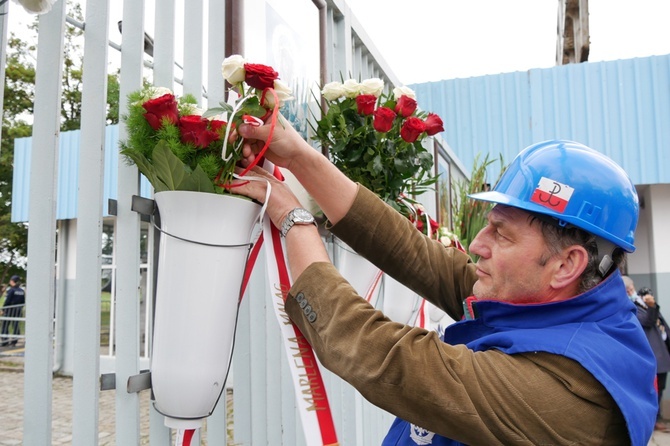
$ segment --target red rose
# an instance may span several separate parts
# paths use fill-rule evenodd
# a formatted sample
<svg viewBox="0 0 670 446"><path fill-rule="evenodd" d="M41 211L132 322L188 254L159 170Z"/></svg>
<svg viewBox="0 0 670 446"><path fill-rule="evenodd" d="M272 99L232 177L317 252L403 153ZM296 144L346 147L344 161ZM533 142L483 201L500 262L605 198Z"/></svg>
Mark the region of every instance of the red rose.
<svg viewBox="0 0 670 446"><path fill-rule="evenodd" d="M395 112L406 118L413 114L417 107L417 101L409 96L404 95L399 98L395 108Z"/></svg>
<svg viewBox="0 0 670 446"><path fill-rule="evenodd" d="M179 121L179 127L181 135L181 141L184 143L191 143L198 148L206 148L214 141L219 140L220 137L218 131L209 130L210 121L197 115L189 115L182 117ZM220 124L216 124L219 128L220 128ZM216 121L220 123L224 121Z"/></svg>
<svg viewBox="0 0 670 446"><path fill-rule="evenodd" d="M383 133L387 132L392 128L394 119L395 119L396 115L394 111L387 107L378 107L374 112L373 127L379 132Z"/></svg>
<svg viewBox="0 0 670 446"><path fill-rule="evenodd" d="M280 75L270 67L265 65L260 64L244 63L245 75L245 82L251 87L262 90L266 88L271 88L274 86L274 82Z"/></svg>
<svg viewBox="0 0 670 446"><path fill-rule="evenodd" d="M147 101L142 105L146 112L144 116L151 127L155 130L159 130L165 121L170 124L175 124L179 121L177 102L174 95L170 94L165 94L165 95Z"/></svg>
<svg viewBox="0 0 670 446"><path fill-rule="evenodd" d="M420 218L418 218L415 223L415 227L421 232L424 233L423 228L424 230L424 224L422 219Z"/></svg>
<svg viewBox="0 0 670 446"><path fill-rule="evenodd" d="M429 217L429 219L431 230L431 234L436 234L436 233L439 229L439 223L433 219Z"/></svg>
<svg viewBox="0 0 670 446"><path fill-rule="evenodd" d="M420 119L416 117L410 117L405 120L402 126L400 132L402 139L409 143L414 143L421 133L423 133L426 129L426 124Z"/></svg>
<svg viewBox="0 0 670 446"><path fill-rule="evenodd" d="M432 136L440 132L444 131L443 125L443 121L441 119L438 115L433 113L429 113L425 120L426 127L426 131L427 135Z"/></svg>
<svg viewBox="0 0 670 446"><path fill-rule="evenodd" d="M373 114L375 105L377 100L376 96L369 94L361 94L356 97L356 101L358 108L358 113L362 115L369 115Z"/></svg>
<svg viewBox="0 0 670 446"><path fill-rule="evenodd" d="M209 125L212 131L218 132L221 128L225 127L228 124L224 121L218 120L211 120L210 122L209 120Z"/></svg>

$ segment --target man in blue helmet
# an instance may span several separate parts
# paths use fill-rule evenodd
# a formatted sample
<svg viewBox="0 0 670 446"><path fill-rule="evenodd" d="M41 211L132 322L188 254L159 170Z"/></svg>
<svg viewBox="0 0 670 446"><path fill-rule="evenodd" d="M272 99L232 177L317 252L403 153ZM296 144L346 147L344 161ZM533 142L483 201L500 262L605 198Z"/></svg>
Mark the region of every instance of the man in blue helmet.
<svg viewBox="0 0 670 446"><path fill-rule="evenodd" d="M266 184L273 184L267 210L274 224L281 229L294 282L286 298L285 309L313 347L323 365L353 385L370 402L398 416L384 440L383 445L604 444L646 445L652 433L657 407L654 385L655 361L618 272L627 252L632 252L639 207L635 189L623 170L604 155L577 143L553 140L528 147L515 158L493 190L472 196L496 204L488 217L488 224L473 241L469 250L480 257L475 265L467 255L430 240L368 190L352 182L286 124L277 126L266 157L277 165L289 169L320 206L329 221L331 231L381 269L460 321L448 327L441 340L436 333L391 321L360 297L333 267L312 219L287 186L258 168L251 173L268 181L238 182L237 192L265 201ZM242 126L238 132L246 139L245 162L250 162L268 136L271 126Z"/></svg>

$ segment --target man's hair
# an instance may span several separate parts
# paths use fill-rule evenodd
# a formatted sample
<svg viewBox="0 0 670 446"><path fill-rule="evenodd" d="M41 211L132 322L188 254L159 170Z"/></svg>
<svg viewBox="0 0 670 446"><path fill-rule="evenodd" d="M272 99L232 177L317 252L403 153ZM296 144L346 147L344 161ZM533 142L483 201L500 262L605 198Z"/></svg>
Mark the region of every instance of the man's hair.
<svg viewBox="0 0 670 446"><path fill-rule="evenodd" d="M549 257L544 259L545 263L550 258L559 253L564 249L570 246L577 245L584 247L588 254L588 260L587 265L580 279L579 292L582 293L596 286L604 279L599 272L599 265L603 254L611 254L609 253L598 253L597 236L571 225L559 226L556 219L542 215L531 213L531 222L537 222L540 226L545 242L549 250ZM616 247L611 255L613 263L608 273L617 269L624 265L626 258L626 253L622 248Z"/></svg>
<svg viewBox="0 0 670 446"><path fill-rule="evenodd" d="M623 275L622 277L624 284L626 288L630 288L629 287L634 289L634 283L632 279L628 276L627 275Z"/></svg>

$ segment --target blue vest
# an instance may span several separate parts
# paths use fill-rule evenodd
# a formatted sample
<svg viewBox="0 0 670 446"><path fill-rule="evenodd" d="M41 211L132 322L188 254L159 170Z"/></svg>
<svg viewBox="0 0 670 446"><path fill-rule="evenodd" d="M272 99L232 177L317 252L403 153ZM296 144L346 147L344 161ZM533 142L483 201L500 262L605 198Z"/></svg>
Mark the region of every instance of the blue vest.
<svg viewBox="0 0 670 446"><path fill-rule="evenodd" d="M554 303L523 305L481 300L472 303L475 319L457 322L445 329L444 342L454 345L464 344L474 351L496 349L508 354L541 351L561 355L577 361L606 388L618 405L625 419L633 446L646 446L652 434L657 412L657 395L653 385L656 371L655 359L636 316L635 308L628 298L620 275L617 271L596 287L569 300ZM383 442L382 446L453 445L463 444L429 432L397 417Z"/></svg>

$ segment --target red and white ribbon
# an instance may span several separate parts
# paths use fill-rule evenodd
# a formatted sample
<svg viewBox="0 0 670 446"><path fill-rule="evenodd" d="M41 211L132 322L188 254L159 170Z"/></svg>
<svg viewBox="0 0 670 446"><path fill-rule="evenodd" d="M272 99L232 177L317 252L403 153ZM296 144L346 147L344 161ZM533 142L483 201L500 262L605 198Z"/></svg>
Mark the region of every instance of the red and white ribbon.
<svg viewBox="0 0 670 446"><path fill-rule="evenodd" d="M278 230L266 216L263 229L264 238L272 241L267 245L266 253L268 276L273 290L272 301L276 316L279 323L285 349L294 384L296 402L303 426L306 444L310 446L338 445L337 437L324 383L320 371L318 362L314 353L301 331L289 319L284 310L284 302L291 284L291 280L284 256L284 246Z"/></svg>
<svg viewBox="0 0 670 446"><path fill-rule="evenodd" d="M292 282L286 261L283 241L278 230L272 223L269 217L265 215L262 222L263 231L250 253L243 285L243 295L248 282L251 271L260 251L260 248L266 240L266 258L268 279L273 291L271 298L280 329L294 385L296 403L303 427L306 446L333 446L338 444L337 436L324 382L321 375L318 361L311 347L302 333L290 320L284 309L284 303ZM263 167L277 177L281 177L280 172L266 159Z"/></svg>

